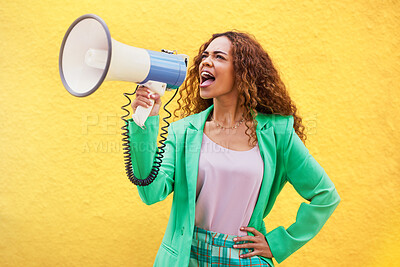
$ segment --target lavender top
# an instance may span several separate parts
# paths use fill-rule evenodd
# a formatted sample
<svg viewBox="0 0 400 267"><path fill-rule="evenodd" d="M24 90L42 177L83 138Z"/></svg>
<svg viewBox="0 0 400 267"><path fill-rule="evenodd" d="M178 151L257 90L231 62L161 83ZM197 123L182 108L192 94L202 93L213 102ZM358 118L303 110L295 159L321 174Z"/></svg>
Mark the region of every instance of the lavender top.
<svg viewBox="0 0 400 267"><path fill-rule="evenodd" d="M207 135L203 134L203 138L199 161L199 169L197 182L196 197L195 224L197 227L216 232L233 235L247 235L247 232L240 231L240 226L247 226L249 222L257 200L263 176L263 163L258 145L251 149L246 151L237 151L228 149L221 146L212 141Z"/></svg>

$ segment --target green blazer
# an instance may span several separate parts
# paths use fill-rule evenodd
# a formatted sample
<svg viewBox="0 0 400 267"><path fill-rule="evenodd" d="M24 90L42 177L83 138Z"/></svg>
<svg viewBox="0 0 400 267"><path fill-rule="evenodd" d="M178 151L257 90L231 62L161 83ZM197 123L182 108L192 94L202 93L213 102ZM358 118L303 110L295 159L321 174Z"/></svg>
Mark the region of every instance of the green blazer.
<svg viewBox="0 0 400 267"><path fill-rule="evenodd" d="M264 164L263 180L258 198L248 226L253 227L265 235L275 260L280 263L316 235L330 216L340 201L339 196L334 185L323 169L311 155L294 130L293 125L294 121L293 116L286 116L266 114L258 114L256 118L258 123L256 133L261 154ZM213 106L204 111L172 123L169 128L164 155L159 173L155 180L149 186L137 187L141 200L148 205L164 200L170 193L174 192L170 216L166 231L153 266L188 266L195 219L196 191L199 158L205 122ZM132 166L135 176L141 179L145 178L150 174L157 149L157 141L159 126L159 116L152 116L146 121L145 129L138 127L132 120L128 120L129 139L131 143ZM286 182L291 183L295 189L306 201L300 205L295 222L286 229L281 226L267 233L263 219L268 215L274 204L276 199ZM266 261L273 267L272 259L261 257Z"/></svg>

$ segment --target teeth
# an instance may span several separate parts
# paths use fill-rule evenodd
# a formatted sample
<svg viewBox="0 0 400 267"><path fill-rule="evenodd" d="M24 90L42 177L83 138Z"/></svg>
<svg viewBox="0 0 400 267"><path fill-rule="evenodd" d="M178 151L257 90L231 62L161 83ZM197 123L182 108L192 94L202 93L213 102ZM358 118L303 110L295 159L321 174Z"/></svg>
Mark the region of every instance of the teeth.
<svg viewBox="0 0 400 267"><path fill-rule="evenodd" d="M201 76L206 77L210 77L214 78L214 76L208 72L204 71L201 73Z"/></svg>

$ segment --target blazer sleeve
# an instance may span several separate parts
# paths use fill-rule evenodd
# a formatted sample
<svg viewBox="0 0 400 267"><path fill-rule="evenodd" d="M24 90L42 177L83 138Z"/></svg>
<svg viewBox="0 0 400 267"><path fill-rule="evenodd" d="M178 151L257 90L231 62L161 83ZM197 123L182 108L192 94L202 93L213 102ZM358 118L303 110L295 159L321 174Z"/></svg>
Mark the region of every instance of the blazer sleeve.
<svg viewBox="0 0 400 267"><path fill-rule="evenodd" d="M157 141L159 126L159 115L155 116L151 116L146 120L144 129L143 129L135 124L132 119L128 120L128 126L130 146L132 166L135 177L139 179L146 179L152 170L158 148L157 147ZM152 183L146 186L137 186L140 198L145 204L150 205L163 200L173 191L174 185L174 179L175 145L176 143L175 136L172 124L168 127L168 136L165 144L161 167L157 176Z"/></svg>
<svg viewBox="0 0 400 267"><path fill-rule="evenodd" d="M282 225L266 234L266 238L276 262L280 263L310 240L317 234L336 208L340 201L340 198L336 190L334 185L324 170L310 154L308 150L295 132L293 126L294 119L291 115L286 126L282 151L284 167L284 173L287 180L292 184L295 189L308 203L302 202L298 210L295 223L286 229Z"/></svg>

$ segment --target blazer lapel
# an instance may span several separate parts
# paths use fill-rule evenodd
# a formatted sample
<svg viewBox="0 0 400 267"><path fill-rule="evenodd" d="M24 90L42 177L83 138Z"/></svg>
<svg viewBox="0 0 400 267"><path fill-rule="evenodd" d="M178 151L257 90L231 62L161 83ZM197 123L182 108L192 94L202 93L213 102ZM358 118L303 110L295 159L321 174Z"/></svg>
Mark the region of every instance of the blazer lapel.
<svg viewBox="0 0 400 267"><path fill-rule="evenodd" d="M249 226L254 228L260 229L261 225L258 225L262 220L259 219L264 217L263 216L264 211L271 193L272 183L274 182L275 172L276 153L275 136L274 131L272 127L267 127L269 128L259 129L257 132L258 145L259 145L261 157L264 163L264 169L263 178L260 190L254 210L249 222Z"/></svg>
<svg viewBox="0 0 400 267"><path fill-rule="evenodd" d="M198 171L199 163L200 151L202 142L204 126L207 118L213 107L213 105L205 110L188 118L190 118L188 127L186 128L185 143L185 155L186 173L188 189L189 207L190 207L189 218L190 222L194 222L195 218L195 205L196 191Z"/></svg>

